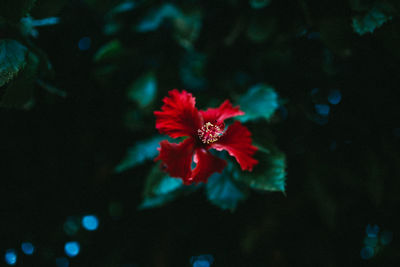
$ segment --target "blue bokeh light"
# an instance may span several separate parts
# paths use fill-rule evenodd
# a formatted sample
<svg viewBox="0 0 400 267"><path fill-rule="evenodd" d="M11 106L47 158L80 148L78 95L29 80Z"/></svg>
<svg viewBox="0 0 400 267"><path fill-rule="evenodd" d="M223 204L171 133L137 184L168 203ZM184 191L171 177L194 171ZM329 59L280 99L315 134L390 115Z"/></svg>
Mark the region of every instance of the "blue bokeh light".
<svg viewBox="0 0 400 267"><path fill-rule="evenodd" d="M15 265L17 261L17 254L15 250L14 249L11 249L7 250L4 257L5 261L8 265Z"/></svg>
<svg viewBox="0 0 400 267"><path fill-rule="evenodd" d="M93 231L97 229L99 224L99 222L97 216L93 215L87 215L82 218L82 224L85 229L89 231Z"/></svg>
<svg viewBox="0 0 400 267"><path fill-rule="evenodd" d="M315 104L315 106L314 106L317 113L322 116L328 116L330 111L330 109L329 105L325 104Z"/></svg>
<svg viewBox="0 0 400 267"><path fill-rule="evenodd" d="M378 225L372 225L368 224L366 228L366 233L368 237L377 237L378 234L380 229Z"/></svg>
<svg viewBox="0 0 400 267"><path fill-rule="evenodd" d="M84 51L88 50L91 46L91 38L86 36L86 37L81 38L78 43L78 48L83 51Z"/></svg>
<svg viewBox="0 0 400 267"><path fill-rule="evenodd" d="M35 249L34 245L32 243L28 242L24 242L21 244L21 248L24 254L25 253L27 255L32 255L34 253Z"/></svg>
<svg viewBox="0 0 400 267"><path fill-rule="evenodd" d="M366 246L367 247L363 247L360 253L362 259L366 260L371 259L374 255L374 249L372 247Z"/></svg>
<svg viewBox="0 0 400 267"><path fill-rule="evenodd" d="M192 265L192 267L210 267L214 260L214 259L212 255L202 255L198 256L195 256L191 257L190 261Z"/></svg>
<svg viewBox="0 0 400 267"><path fill-rule="evenodd" d="M195 261L193 265L193 267L210 267L210 263L208 261L204 260L197 260L199 261Z"/></svg>
<svg viewBox="0 0 400 267"><path fill-rule="evenodd" d="M63 257L59 258L56 258L56 266L59 267L69 267L69 262L67 258Z"/></svg>
<svg viewBox="0 0 400 267"><path fill-rule="evenodd" d="M74 257L78 255L80 251L80 246L78 242L74 241L69 241L71 242L67 242L64 247L64 250L67 256L72 257Z"/></svg>
<svg viewBox="0 0 400 267"><path fill-rule="evenodd" d="M335 89L336 90L331 90L328 96L328 102L333 105L339 104L341 100L342 96L341 97L341 92L339 90Z"/></svg>

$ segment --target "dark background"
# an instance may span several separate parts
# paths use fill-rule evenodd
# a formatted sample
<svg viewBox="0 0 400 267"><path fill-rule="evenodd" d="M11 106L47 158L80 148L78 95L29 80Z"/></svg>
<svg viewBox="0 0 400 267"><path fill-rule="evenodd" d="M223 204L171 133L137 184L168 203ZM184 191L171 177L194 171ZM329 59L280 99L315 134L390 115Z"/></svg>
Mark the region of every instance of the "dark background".
<svg viewBox="0 0 400 267"><path fill-rule="evenodd" d="M398 237L399 177L400 108L397 93L400 82L400 53L398 7L389 1L393 18L371 33L360 36L352 29L352 17L366 14L375 1L359 1L362 8L355 8L354 1L272 1L267 7L256 9L247 1L170 1L184 11L200 10L202 24L199 36L191 41L194 50L208 58L200 70L202 85L189 88L195 81L185 81L180 70L192 68L182 60L188 52L177 42L175 28L167 21L153 32L139 33L130 30L131 26L140 22L148 11L160 5L163 1L144 1L118 19L123 26L114 36L104 35L103 28L109 22L105 16L115 4L111 1L38 1L30 12L35 19L58 15L61 23L39 29L39 37L31 41L48 55L54 71L51 83L68 94L65 98L52 95L36 85L34 90L35 104L30 110L0 108L0 230L0 250L3 264L3 253L12 247L18 251L17 266L55 266L55 258L64 257L64 243L75 239L81 243L80 255L69 260L71 266L190 266L191 255L212 254L215 260L214 266L394 266L400 261ZM253 191L248 199L239 205L235 212L224 211L209 203L201 190L155 209L138 210L137 206L141 203L145 177L153 165L152 161L118 174L113 170L125 155L127 147L156 133L152 111L161 107L161 99L173 88L185 89L193 93L200 107L206 107L246 92L251 85L260 82L272 84L282 100L282 107L270 124L251 125L259 133L266 131L274 136L276 146L286 154L287 168L286 194ZM157 74L158 91L154 105L138 113L131 119L125 114L140 109L126 99L125 89L129 83L151 68ZM387 245L378 245L377 253L371 259L363 259L361 254L368 224L379 226L381 232L386 231L393 233L393 241ZM100 223L98 231L88 232L81 228L73 237L66 234L62 227L69 216L81 216L88 213L97 214ZM92 59L100 47L112 39L120 40L127 52L109 62L96 62ZM324 102L331 89L339 89L342 95L341 103L331 106L328 122L321 122L315 114L314 104ZM22 255L20 243L28 240L35 245L36 251L32 256ZM78 41L85 36L92 38L89 50L79 50ZM99 69L108 64L115 66L115 71L108 75L99 74ZM120 207L117 215L110 216L110 205ZM254 23L255 37L248 33ZM310 92L315 88L320 89L314 95Z"/></svg>

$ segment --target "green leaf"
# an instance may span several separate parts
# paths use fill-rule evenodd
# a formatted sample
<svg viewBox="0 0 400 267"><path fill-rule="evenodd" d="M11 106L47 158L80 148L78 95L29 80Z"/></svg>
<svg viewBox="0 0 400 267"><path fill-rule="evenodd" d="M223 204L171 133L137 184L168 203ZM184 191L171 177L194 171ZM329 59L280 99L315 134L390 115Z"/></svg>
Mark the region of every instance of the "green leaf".
<svg viewBox="0 0 400 267"><path fill-rule="evenodd" d="M247 197L247 192L244 188L240 188L238 184L231 178L232 172L228 170L230 168L226 168L222 174L217 173L211 176L208 181L206 185L206 193L207 197L210 202L224 210L228 209L234 212L239 202L245 200Z"/></svg>
<svg viewBox="0 0 400 267"><path fill-rule="evenodd" d="M138 104L139 107L144 108L148 107L154 100L157 92L157 82L156 77L153 72L148 72L140 77L131 84L128 88L127 93L128 99Z"/></svg>
<svg viewBox="0 0 400 267"><path fill-rule="evenodd" d="M267 191L278 191L285 192L286 169L285 155L275 149L271 150L263 149L259 149L255 156L255 158L260 161L254 168L252 172L246 172L237 170L235 178L240 181L255 189Z"/></svg>
<svg viewBox="0 0 400 267"><path fill-rule="evenodd" d="M128 12L132 10L136 7L137 3L134 1L127 0L120 3L115 6L107 13L106 18L108 18L108 19L118 14Z"/></svg>
<svg viewBox="0 0 400 267"><path fill-rule="evenodd" d="M247 28L246 33L247 37L253 42L257 43L261 43L264 42L273 36L273 34L276 30L277 25L277 21L275 17L257 16L253 17L252 17Z"/></svg>
<svg viewBox="0 0 400 267"><path fill-rule="evenodd" d="M182 193L184 189L183 184L181 179L169 177L166 173L162 171L158 163L150 172L146 180L145 186L143 194L144 198L142 203L140 204L139 208L142 209L152 208L161 206L173 200Z"/></svg>
<svg viewBox="0 0 400 267"><path fill-rule="evenodd" d="M19 24L22 35L24 36L37 38L39 34L37 27L51 26L59 23L60 19L57 17L51 17L40 19L35 19L29 16L28 16L21 19Z"/></svg>
<svg viewBox="0 0 400 267"><path fill-rule="evenodd" d="M157 148L159 147L159 143L163 140L168 139L163 136L155 136L151 138L143 141L138 142L132 147L128 149L127 154L120 164L119 163L115 169L116 172L119 173L143 163L146 160L153 159L157 156L158 152Z"/></svg>
<svg viewBox="0 0 400 267"><path fill-rule="evenodd" d="M174 27L174 37L180 45L187 49L193 49L194 42L197 40L200 35L201 30L202 26L202 20L203 16L200 9L195 9L190 12L186 12L181 14L180 16L176 17L172 20Z"/></svg>
<svg viewBox="0 0 400 267"><path fill-rule="evenodd" d="M0 87L3 86L16 76L19 71L24 67L26 63L25 60L28 49L17 41L8 39L0 40Z"/></svg>
<svg viewBox="0 0 400 267"><path fill-rule="evenodd" d="M260 9L268 6L271 2L271 0L249 0L249 3L252 8L256 9Z"/></svg>
<svg viewBox="0 0 400 267"><path fill-rule="evenodd" d="M168 19L180 16L181 14L180 10L172 4L167 3L162 5L157 8L152 9L140 22L136 27L136 31L141 32L146 32L153 31L157 30L160 26L165 20L166 19Z"/></svg>
<svg viewBox="0 0 400 267"><path fill-rule="evenodd" d="M197 8L197 7L190 10L186 10L184 12L174 5L169 3L166 3L156 8L151 9L143 18L134 28L136 31L142 33L155 31L168 20L172 22L174 37L179 44L188 49L193 48L193 42L197 40L200 34L200 31L202 27L202 14L201 9Z"/></svg>
<svg viewBox="0 0 400 267"><path fill-rule="evenodd" d="M50 93L58 96L61 97L65 98L67 95L68 94L64 91L42 80L38 79L36 82L39 86L45 90Z"/></svg>
<svg viewBox="0 0 400 267"><path fill-rule="evenodd" d="M38 68L39 64L39 59L34 53L28 52L26 61L26 65L20 72L15 79L11 80L5 87L5 92L0 98L0 107L29 109L33 103L33 95L35 83L37 79Z"/></svg>
<svg viewBox="0 0 400 267"><path fill-rule="evenodd" d="M360 35L363 35L367 33L372 33L375 29L380 27L386 22L392 19L392 17L389 13L391 8L387 5L381 4L379 4L374 7L367 13L363 16L357 16L353 18L352 23L352 24L354 31Z"/></svg>
<svg viewBox="0 0 400 267"><path fill-rule="evenodd" d="M130 12L139 4L135 1L127 0L121 2L112 8L107 12L104 17L105 21L106 22L104 26L103 31L106 35L114 35L118 33L123 27L124 22L124 18L128 17Z"/></svg>
<svg viewBox="0 0 400 267"><path fill-rule="evenodd" d="M121 57L124 51L122 45L119 40L115 39L105 44L101 47L99 49L96 53L94 57L94 61L96 62L105 61Z"/></svg>
<svg viewBox="0 0 400 267"><path fill-rule="evenodd" d="M16 22L27 14L35 4L36 0L1 0L0 3L0 17L7 19L5 20L10 20L14 22Z"/></svg>
<svg viewBox="0 0 400 267"><path fill-rule="evenodd" d="M240 106L241 110L246 113L242 116L238 116L238 120L244 122L261 118L269 120L279 106L278 100L278 96L274 89L268 85L262 84L257 84L249 89L247 93L240 98L238 103Z"/></svg>
<svg viewBox="0 0 400 267"><path fill-rule="evenodd" d="M207 80L205 77L207 61L207 56L204 54L196 52L193 50L188 50L184 55L181 60L179 68L179 72L181 80L185 88L190 88L193 90L200 90L204 89L207 84Z"/></svg>

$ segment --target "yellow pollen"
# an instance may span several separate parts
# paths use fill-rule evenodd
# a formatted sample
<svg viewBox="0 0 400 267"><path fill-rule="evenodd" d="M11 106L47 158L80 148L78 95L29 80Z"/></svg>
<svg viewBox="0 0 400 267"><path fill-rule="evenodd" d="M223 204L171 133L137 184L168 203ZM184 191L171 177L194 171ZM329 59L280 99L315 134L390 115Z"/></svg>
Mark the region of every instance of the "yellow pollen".
<svg viewBox="0 0 400 267"><path fill-rule="evenodd" d="M220 127L209 122L207 122L199 129L198 130L198 135L201 141L205 144L209 144L214 142L218 140L222 134L223 132Z"/></svg>

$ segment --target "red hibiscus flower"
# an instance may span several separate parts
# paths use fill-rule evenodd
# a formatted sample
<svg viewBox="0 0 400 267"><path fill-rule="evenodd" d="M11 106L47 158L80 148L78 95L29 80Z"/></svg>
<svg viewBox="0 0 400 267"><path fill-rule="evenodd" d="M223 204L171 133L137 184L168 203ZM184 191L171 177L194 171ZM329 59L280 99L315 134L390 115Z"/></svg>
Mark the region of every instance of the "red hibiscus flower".
<svg viewBox="0 0 400 267"><path fill-rule="evenodd" d="M161 160L163 168L172 177L177 177L182 179L185 184L204 182L215 172L221 172L226 165L226 161L211 154L208 150L215 149L219 151L226 150L229 154L235 158L240 165L242 170L250 170L259 162L251 156L258 150L252 143L250 131L237 120L225 130L224 120L236 116L245 114L237 107L233 107L229 100L224 101L218 108L209 108L205 111L199 110L195 107L195 98L189 93L185 91L180 92L175 89L169 92L169 96L163 99L164 104L160 111L155 111L156 121L156 127L160 133L168 135L173 138L184 137L188 137L179 144L171 143L166 140L160 142L159 155L155 160ZM192 160L197 165L192 170Z"/></svg>

